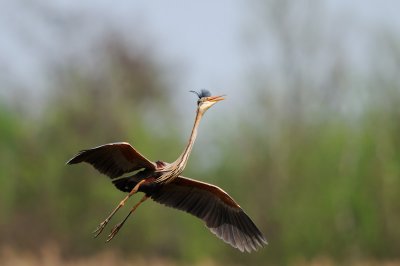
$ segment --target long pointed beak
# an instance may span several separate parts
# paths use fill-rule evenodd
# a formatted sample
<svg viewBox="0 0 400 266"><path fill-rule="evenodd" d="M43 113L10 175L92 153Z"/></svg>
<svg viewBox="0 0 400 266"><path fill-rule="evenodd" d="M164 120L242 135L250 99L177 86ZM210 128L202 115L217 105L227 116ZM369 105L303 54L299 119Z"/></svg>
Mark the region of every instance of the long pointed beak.
<svg viewBox="0 0 400 266"><path fill-rule="evenodd" d="M221 101L226 99L223 97L227 95L221 95L219 96L212 96L208 98L208 101L215 102Z"/></svg>

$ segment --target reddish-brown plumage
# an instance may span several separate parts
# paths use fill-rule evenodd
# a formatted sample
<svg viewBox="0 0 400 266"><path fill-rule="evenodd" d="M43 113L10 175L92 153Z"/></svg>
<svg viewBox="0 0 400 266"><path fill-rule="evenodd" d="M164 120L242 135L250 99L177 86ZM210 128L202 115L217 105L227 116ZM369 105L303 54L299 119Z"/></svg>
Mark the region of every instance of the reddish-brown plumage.
<svg viewBox="0 0 400 266"><path fill-rule="evenodd" d="M211 193L215 195L225 203L230 206L234 208L240 208L240 206L224 191L220 188L216 186L206 183L186 178L180 178L175 181L174 184L183 186L192 187L196 187L201 190L209 191Z"/></svg>
<svg viewBox="0 0 400 266"><path fill-rule="evenodd" d="M197 112L189 143L180 157L171 164L160 161L153 162L147 159L126 142L112 143L81 151L66 163L73 164L84 162L91 164L97 170L113 179L113 184L120 190L129 193L114 210L99 226L95 231L95 236L99 235L112 217L125 203L128 198L137 192L144 192L145 196L135 205L123 221L115 226L107 240L111 240L119 230L132 212L149 197L160 204L187 212L203 220L212 233L227 243L240 250L250 252L259 248L267 243L265 237L238 204L222 189L214 185L180 176L187 162L197 134L197 128L203 113L215 103L224 99L222 96L212 96L207 90L203 90L199 93L195 93L199 96Z"/></svg>
<svg viewBox="0 0 400 266"><path fill-rule="evenodd" d="M147 165L144 169L131 176L120 178L113 180L114 185L120 190L126 192L130 192L142 179L147 180L139 187L139 191L143 192L155 201L170 207L185 211L203 220L212 232L221 239L242 251L246 251L250 252L257 249L267 243L264 237L248 216L244 213L240 206L222 189L214 185L180 176L170 183L164 184L156 184L155 181L162 171L168 164L162 161L151 162L135 150L132 146L127 143L113 143L82 151L70 160L67 164L73 164L83 162L87 162L104 174L109 175L112 179L116 178L114 173L123 173L120 175L133 171L140 170L140 166ZM122 154L125 160L131 163L115 161L119 158L121 161L122 156L116 156L116 154Z"/></svg>

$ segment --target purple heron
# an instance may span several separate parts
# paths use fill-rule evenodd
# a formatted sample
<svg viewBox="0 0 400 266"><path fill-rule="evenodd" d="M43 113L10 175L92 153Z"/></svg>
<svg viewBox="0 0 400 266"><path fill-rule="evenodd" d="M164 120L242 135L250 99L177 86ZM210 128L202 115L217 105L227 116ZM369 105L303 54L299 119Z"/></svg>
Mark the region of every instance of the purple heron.
<svg viewBox="0 0 400 266"><path fill-rule="evenodd" d="M131 214L135 211L137 207L149 198L161 204L187 212L203 220L211 232L227 243L243 252L244 251L250 252L264 246L267 242L264 236L239 205L222 189L214 185L181 176L193 147L197 134L200 121L207 110L219 101L224 100L223 96L212 96L206 89L199 92L191 91L197 94L199 98L197 102L197 108L195 120L188 143L181 155L172 164L161 161L152 162L143 156L128 143L124 142L112 143L81 151L68 161L67 164L74 164L85 162L90 164L101 173L110 177L114 185L120 190L129 194L122 200L110 214L97 228L93 233L96 238L103 230L112 217L126 202L131 196L138 192L143 192L144 196L130 211L123 221L114 226L106 241L110 241L117 233Z"/></svg>

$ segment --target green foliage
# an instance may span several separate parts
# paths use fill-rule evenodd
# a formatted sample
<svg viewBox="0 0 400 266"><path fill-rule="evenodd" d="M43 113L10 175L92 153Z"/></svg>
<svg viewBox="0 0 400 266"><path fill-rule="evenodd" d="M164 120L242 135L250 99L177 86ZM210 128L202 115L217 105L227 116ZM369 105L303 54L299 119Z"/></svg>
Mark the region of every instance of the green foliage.
<svg viewBox="0 0 400 266"><path fill-rule="evenodd" d="M174 116L171 100L167 96L166 90L157 79L161 75L148 57L130 57L121 47L115 46L105 70L99 74L83 74L78 67L60 71L59 83L52 92L42 114L38 117L23 115L12 108L0 106L0 172L1 244L34 250L47 242L58 242L65 256L94 253L104 249L117 249L124 254L133 254L164 256L185 262L192 262L208 257L221 261L256 265L266 261L277 263L292 262L299 257L312 258L324 255L340 260L355 256L382 258L392 258L400 248L400 179L400 132L398 106L400 98L391 96L392 105L384 107L376 104L367 104L361 116L354 117L334 116L322 108L320 118L299 114L296 120L283 118L270 124L263 120L266 115L258 112L259 124L240 116L240 128L234 132L224 127L216 127L221 140L218 144L221 151L217 165L207 169L207 180L221 186L235 198L263 231L270 244L259 252L249 255L242 254L218 240L196 219L178 211L166 208L150 201L145 203L129 221L120 234L109 244L105 245L102 238L93 240L90 233L124 195L113 188L108 179L86 165L67 167L64 163L78 150L116 141L128 141L153 160L171 158L179 154L184 143L172 134L177 131L175 122L164 115ZM256 110L268 113L263 97L258 97L253 106ZM116 222L126 214L126 208L112 220ZM191 159L192 163L197 159L195 154ZM136 196L128 205L138 200Z"/></svg>

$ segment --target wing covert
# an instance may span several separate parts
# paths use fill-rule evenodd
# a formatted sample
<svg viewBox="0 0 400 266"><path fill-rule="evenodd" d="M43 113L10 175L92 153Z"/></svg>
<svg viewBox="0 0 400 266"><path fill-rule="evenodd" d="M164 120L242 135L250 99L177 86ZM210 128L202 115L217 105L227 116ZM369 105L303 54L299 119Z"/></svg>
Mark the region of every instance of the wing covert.
<svg viewBox="0 0 400 266"><path fill-rule="evenodd" d="M115 143L111 143L99 146L94 148L81 151L68 161L67 164L75 164L85 162L90 164L100 172L108 176L112 179L120 176L126 173L138 170L144 168L153 170L157 169L155 163L151 162L132 147L129 143L123 142L119 142Z"/></svg>

